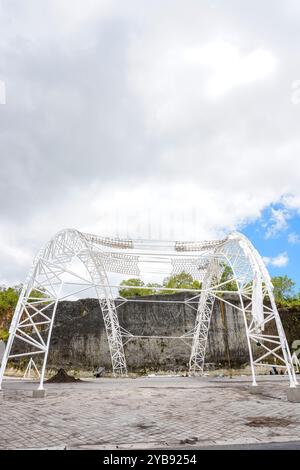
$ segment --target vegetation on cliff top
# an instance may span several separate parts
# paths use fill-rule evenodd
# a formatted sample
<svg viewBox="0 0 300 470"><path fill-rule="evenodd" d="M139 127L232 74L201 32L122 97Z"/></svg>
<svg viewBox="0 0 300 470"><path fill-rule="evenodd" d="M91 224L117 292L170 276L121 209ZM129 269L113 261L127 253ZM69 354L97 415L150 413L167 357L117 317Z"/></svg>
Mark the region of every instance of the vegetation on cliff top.
<svg viewBox="0 0 300 470"><path fill-rule="evenodd" d="M165 278L162 285L155 283L151 283L145 284L141 279L137 278L132 278L121 282L120 285L125 287L120 288L119 291L120 296L127 298L131 297L140 296L154 295L159 294L172 294L177 292L171 289L180 289L193 290L201 288L201 283L198 281L193 279L192 275L185 272L181 272L181 273Z"/></svg>
<svg viewBox="0 0 300 470"><path fill-rule="evenodd" d="M172 289L196 290L201 288L201 283L193 278L189 273L183 272L165 278L162 285L155 283L149 283L145 284L141 279L133 278L122 281L119 291L120 295L126 298L137 296L143 296L159 294L172 294L177 291ZM20 293L22 285L10 287L0 287L0 340L7 340L8 336L8 330ZM300 310L300 293L295 293L295 282L286 275L271 278L274 288L275 299L279 307L289 310ZM236 290L236 283L230 280L232 277L232 272L230 268L226 267L222 277L221 282L225 283L220 289L226 291L232 291ZM42 298L43 294L37 290L33 296ZM163 286L162 290L156 289Z"/></svg>
<svg viewBox="0 0 300 470"><path fill-rule="evenodd" d="M8 337L8 329L22 288L22 285L16 285L18 286L8 287L0 286L0 340L6 341ZM39 291L34 291L31 295L37 298L41 298L44 297L43 293Z"/></svg>

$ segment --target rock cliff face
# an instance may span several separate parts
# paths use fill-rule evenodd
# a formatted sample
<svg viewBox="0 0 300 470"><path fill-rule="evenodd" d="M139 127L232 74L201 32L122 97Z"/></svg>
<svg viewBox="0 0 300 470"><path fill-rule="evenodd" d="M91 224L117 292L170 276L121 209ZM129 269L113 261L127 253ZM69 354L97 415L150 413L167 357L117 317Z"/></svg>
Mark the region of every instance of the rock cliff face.
<svg viewBox="0 0 300 470"><path fill-rule="evenodd" d="M146 336L154 336L158 338L133 339L126 343L124 347L129 371L162 370L187 370L191 347L191 340L165 339L160 337L167 336L180 336L191 331L194 327L196 314L196 303L191 307L184 302L191 296L186 293L182 293L169 296L154 296L142 297L143 303L131 302L120 304L118 310L120 325L132 334ZM69 301L59 302L54 324L48 360L48 367L63 368L91 369L96 366L104 366L107 370L111 369L111 362L105 328L99 304L96 299L82 299L75 302ZM206 357L206 363L234 367L248 363L249 361L243 316L239 311L228 304L216 300L214 306L208 338ZM300 340L300 311L286 310L279 311L290 347L294 340ZM13 347L13 353L23 352L26 345L22 342ZM274 330L268 323L265 334L274 334ZM225 299L235 304L236 296L227 296ZM165 301L162 303L154 303L155 300Z"/></svg>
<svg viewBox="0 0 300 470"><path fill-rule="evenodd" d="M58 307L52 337L48 365L58 367L65 367L90 368L96 366L104 366L109 370L111 366L109 351L104 324L98 301L94 299L84 299L74 302L61 302ZM189 297L186 293L169 296L143 297L144 303L125 303L118 308L120 325L131 333L146 336L150 335L163 336L167 335L179 336L190 331L194 327L196 311L187 305L180 303ZM248 362L248 354L243 316L229 305L216 301L214 307L208 341L206 362L210 363L235 366L241 365ZM128 369L134 371L147 369L152 370L183 370L187 368L190 352L191 340L184 342L179 339L133 339L124 346ZM300 338L300 312L281 312L283 322L286 326L289 342ZM172 301L172 303L152 303L156 299ZM298 325L294 330L293 325ZM230 301L235 302L232 297Z"/></svg>

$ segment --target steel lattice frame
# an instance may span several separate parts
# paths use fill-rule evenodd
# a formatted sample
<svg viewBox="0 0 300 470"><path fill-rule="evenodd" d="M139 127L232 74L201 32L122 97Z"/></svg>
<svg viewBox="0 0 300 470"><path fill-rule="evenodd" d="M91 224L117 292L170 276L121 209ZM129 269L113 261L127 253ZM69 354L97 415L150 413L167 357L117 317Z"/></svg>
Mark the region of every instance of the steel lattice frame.
<svg viewBox="0 0 300 470"><path fill-rule="evenodd" d="M29 369L34 364L39 380L39 389L43 389L45 373L51 337L57 306L60 301L91 292L98 298L104 321L110 350L113 371L115 375L127 375L124 343L137 338L151 338L147 336L136 336L119 326L117 308L125 302L152 302L148 300L124 298L116 295L120 286L110 283L110 273L141 275L144 269L148 273L175 274L184 271L193 275L194 279L201 281L201 288L189 292L191 296L187 300L179 301L196 310L195 326L192 330L179 336L150 336L155 338L181 339L191 348L189 367L190 375L202 375L204 371L206 347L211 317L215 299L231 305L244 319L252 376L252 384L256 385L256 367L261 366L282 368L288 375L291 387L298 385L289 348L275 302L270 277L260 256L247 238L236 232L221 240L198 242L161 242L113 239L83 233L73 229L66 229L56 234L37 255L27 280L23 287L10 328L10 334L0 369L0 390L8 360L17 358L28 359ZM222 274L226 266L230 267L232 278L222 281ZM252 347L254 343L260 345L262 352L254 360ZM273 322L273 335L264 333L265 326ZM223 296L227 293L236 296L238 301L234 303ZM40 355L42 359L39 370L33 359ZM165 303L175 302L166 298L152 301ZM226 290L226 285L236 284L236 290ZM171 288L171 292L187 290ZM166 265L170 271L165 273Z"/></svg>

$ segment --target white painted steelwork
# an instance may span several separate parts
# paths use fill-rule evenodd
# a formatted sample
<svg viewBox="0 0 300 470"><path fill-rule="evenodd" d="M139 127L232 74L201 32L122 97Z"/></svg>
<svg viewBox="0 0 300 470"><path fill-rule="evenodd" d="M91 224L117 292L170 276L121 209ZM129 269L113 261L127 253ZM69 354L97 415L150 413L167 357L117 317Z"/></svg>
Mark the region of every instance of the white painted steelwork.
<svg viewBox="0 0 300 470"><path fill-rule="evenodd" d="M243 316L252 374L252 384L256 385L256 367L261 366L283 368L288 375L291 387L296 387L297 381L290 352L275 302L271 280L261 257L246 237L236 232L228 235L225 239L200 242L171 242L147 240L125 240L82 233L73 229L65 229L56 234L37 255L23 288L11 323L7 345L2 361L0 375L0 389L8 360L28 357L30 366L40 364L39 375L39 389L43 389L44 380L52 330L58 303L79 296L97 297L103 315L114 375L127 375L124 344L136 338L149 338L150 336L136 336L120 326L117 311L118 307L125 302L138 302L183 303L196 310L195 326L192 330L179 336L151 336L155 338L166 338L182 340L190 347L189 371L191 375L201 375L204 371L206 346L213 306L216 299L232 306L238 314ZM126 298L119 295L120 284L112 280L113 276L130 275L136 277L173 275L181 272L187 272L200 282L200 288L187 293L191 296L184 301L163 299ZM230 267L231 277L222 282L222 275L226 266ZM265 326L273 323L272 334L265 334ZM258 355L253 356L253 343L260 346ZM230 297L223 298L227 291L237 299L231 302ZM168 292L167 288L157 286L154 290ZM172 289L171 292L181 292L187 289ZM42 361L32 361L40 356ZM233 285L237 287L231 291Z"/></svg>

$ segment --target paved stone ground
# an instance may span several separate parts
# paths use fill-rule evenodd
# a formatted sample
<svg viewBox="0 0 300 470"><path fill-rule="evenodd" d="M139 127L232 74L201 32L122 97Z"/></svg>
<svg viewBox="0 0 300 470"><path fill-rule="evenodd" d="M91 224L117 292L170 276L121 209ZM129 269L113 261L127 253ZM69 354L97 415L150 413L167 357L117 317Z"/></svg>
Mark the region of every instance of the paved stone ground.
<svg viewBox="0 0 300 470"><path fill-rule="evenodd" d="M93 449L181 448L182 447L197 448L205 446L297 441L300 441L300 404L288 402L286 398L287 380L281 376L270 377L260 378L260 394L251 394L248 378L239 378L147 377L132 379L114 379L106 378L86 380L80 383L68 384L46 384L47 396L43 398L32 398L32 391L36 386L33 382L23 381L10 378L4 381L0 401L0 449L44 448Z"/></svg>

